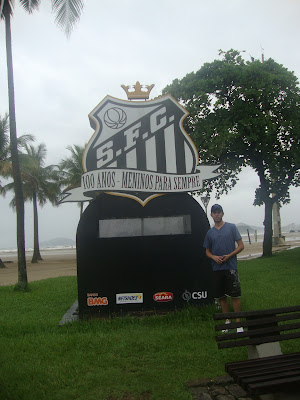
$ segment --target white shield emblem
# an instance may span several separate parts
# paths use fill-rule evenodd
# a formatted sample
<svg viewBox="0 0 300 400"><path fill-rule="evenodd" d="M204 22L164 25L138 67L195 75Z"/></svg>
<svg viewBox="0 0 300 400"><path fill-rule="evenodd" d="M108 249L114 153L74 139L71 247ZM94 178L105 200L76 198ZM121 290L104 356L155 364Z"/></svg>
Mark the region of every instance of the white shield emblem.
<svg viewBox="0 0 300 400"><path fill-rule="evenodd" d="M118 99L108 96L89 114L90 124L95 131L84 152L83 163L85 173L82 177L82 191L88 196L95 191L105 191L113 194L131 197L137 200L143 205L153 197L163 193L188 192L200 190L204 179L210 179L218 174L213 173L219 166L201 166L201 173L197 167L198 161L198 153L193 142L184 130L182 124L188 113L169 95L151 101L143 102L133 102Z"/></svg>

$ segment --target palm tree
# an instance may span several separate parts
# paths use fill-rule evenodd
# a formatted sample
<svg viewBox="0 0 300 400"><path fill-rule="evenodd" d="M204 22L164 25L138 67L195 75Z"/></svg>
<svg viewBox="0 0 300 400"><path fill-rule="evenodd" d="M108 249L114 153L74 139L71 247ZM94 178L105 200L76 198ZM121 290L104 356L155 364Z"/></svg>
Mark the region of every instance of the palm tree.
<svg viewBox="0 0 300 400"><path fill-rule="evenodd" d="M9 129L9 119L6 113L2 119L0 114L0 176L7 177L12 175L12 168L10 146L8 133ZM17 140L17 145L20 149L26 145L29 142L33 141L34 139L32 135L21 135ZM0 194L5 195L5 188L2 183L0 179ZM6 267L0 258L0 267L3 268Z"/></svg>
<svg viewBox="0 0 300 400"><path fill-rule="evenodd" d="M6 161L8 157L8 147L9 149L8 142L9 142L8 138L6 134L8 131L8 115L6 114L2 119L0 115L0 177L2 174L2 172L5 166ZM4 195L4 191L1 180L0 179L0 193ZM0 259L0 268L4 268L6 267L1 258Z"/></svg>
<svg viewBox="0 0 300 400"><path fill-rule="evenodd" d="M7 69L8 79L9 110L10 126L10 139L12 163L15 197L16 201L17 223L17 236L18 258L18 287L21 289L26 289L28 285L25 252L24 207L24 201L22 189L22 185L17 146L17 132L16 127L15 104L12 52L11 27L11 17L13 12L14 0L0 0L0 18L5 20L6 42ZM69 35L74 25L79 18L83 7L83 2L80 0L51 0L53 10L56 16L56 21L58 25L64 28L67 35ZM26 11L30 13L37 9L41 0L19 0L19 3Z"/></svg>
<svg viewBox="0 0 300 400"><path fill-rule="evenodd" d="M7 162L9 151L9 139L7 135L8 129L8 116L7 114L2 118L0 114L0 176L3 175L3 170L4 172L6 162ZM4 192L3 191L3 188L1 180L0 181L0 193Z"/></svg>
<svg viewBox="0 0 300 400"><path fill-rule="evenodd" d="M71 152L71 156L67 158L62 160L59 165L60 169L62 173L62 184L67 186L66 190L72 189L81 186L81 178L84 173L82 161L83 154L86 144L83 146L75 145L66 147ZM82 215L83 209L83 202L80 202L80 216Z"/></svg>
<svg viewBox="0 0 300 400"><path fill-rule="evenodd" d="M34 234L34 249L31 263L36 263L40 260L42 260L39 247L38 224L38 209L37 205L43 206L48 199L53 205L57 205L58 196L60 191L59 178L59 172L57 167L52 165L45 166L46 148L45 144L40 144L36 147L29 145L25 145L26 154L20 154L20 161L21 173L23 184L24 201L32 201L33 206ZM5 186L5 190L13 190L13 184L11 183ZM11 202L12 207L16 206L15 197Z"/></svg>
<svg viewBox="0 0 300 400"><path fill-rule="evenodd" d="M8 134L9 130L9 117L6 113L2 118L0 114L0 178L1 176L5 177L12 176L12 167L10 146L10 142ZM20 136L17 140L17 144L18 152L21 152L24 147L29 143L35 140L33 135L26 134ZM5 190L0 179L0 194L5 195Z"/></svg>

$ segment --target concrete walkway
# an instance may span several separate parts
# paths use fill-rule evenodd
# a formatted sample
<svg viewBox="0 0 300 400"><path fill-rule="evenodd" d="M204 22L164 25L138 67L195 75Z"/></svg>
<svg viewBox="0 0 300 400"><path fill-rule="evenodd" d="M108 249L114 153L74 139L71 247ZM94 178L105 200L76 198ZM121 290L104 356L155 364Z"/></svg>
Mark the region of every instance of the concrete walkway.
<svg viewBox="0 0 300 400"><path fill-rule="evenodd" d="M253 400L239 385L235 384L232 378L228 374L210 379L208 378L190 381L186 384L193 396L193 400Z"/></svg>

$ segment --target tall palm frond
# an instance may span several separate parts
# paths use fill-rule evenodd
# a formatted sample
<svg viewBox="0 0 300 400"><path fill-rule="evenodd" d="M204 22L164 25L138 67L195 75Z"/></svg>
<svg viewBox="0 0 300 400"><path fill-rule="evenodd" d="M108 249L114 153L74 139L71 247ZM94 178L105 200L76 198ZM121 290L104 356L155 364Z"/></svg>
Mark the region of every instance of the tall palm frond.
<svg viewBox="0 0 300 400"><path fill-rule="evenodd" d="M9 128L9 117L6 113L2 118L0 114L0 176L3 176L5 178L12 177L12 163L11 156L9 134L8 136ZM24 148L35 140L34 136L30 134L26 134L17 138L17 147L20 154L21 154ZM0 179L0 194L5 195L5 190Z"/></svg>
<svg viewBox="0 0 300 400"><path fill-rule="evenodd" d="M9 144L8 131L9 131L8 114L5 114L2 118L0 114L0 162L5 159L6 159L7 155L8 148Z"/></svg>
<svg viewBox="0 0 300 400"><path fill-rule="evenodd" d="M74 26L79 19L81 15L84 6L83 1L79 0L50 0L52 5L52 10L55 16L55 21L60 28L63 29L67 37L69 37ZM3 19L5 15L13 16L13 12L15 5L16 0L1 0L1 6L0 10L1 14L1 19ZM25 11L31 14L33 12L39 8L41 0L18 0L19 4L23 7Z"/></svg>
<svg viewBox="0 0 300 400"><path fill-rule="evenodd" d="M66 147L71 152L71 156L64 159L60 162L59 166L61 173L61 182L64 187L65 185L65 190L71 189L81 186L81 178L84 172L82 161L84 150L86 148L86 144L83 146L75 145ZM78 204L80 207L80 216L82 215L83 209L83 202L79 202Z"/></svg>
<svg viewBox="0 0 300 400"><path fill-rule="evenodd" d="M81 178L84 172L83 167L82 160L83 154L86 144L83 146L75 145L66 147L71 152L71 156L64 159L60 162L59 167L63 174L63 182L67 187L68 189L73 188L80 186L81 182Z"/></svg>
<svg viewBox="0 0 300 400"><path fill-rule="evenodd" d="M0 114L0 176L4 176L6 172L7 168L7 161L9 154L9 139L7 135L8 129L8 115L6 114L2 119ZM0 193L1 195L5 195L5 190L3 186L2 187L2 182L0 179Z"/></svg>
<svg viewBox="0 0 300 400"><path fill-rule="evenodd" d="M66 35L69 36L75 24L80 17L81 13L83 9L83 2L80 0L52 0L52 9L56 15L55 22L64 30Z"/></svg>

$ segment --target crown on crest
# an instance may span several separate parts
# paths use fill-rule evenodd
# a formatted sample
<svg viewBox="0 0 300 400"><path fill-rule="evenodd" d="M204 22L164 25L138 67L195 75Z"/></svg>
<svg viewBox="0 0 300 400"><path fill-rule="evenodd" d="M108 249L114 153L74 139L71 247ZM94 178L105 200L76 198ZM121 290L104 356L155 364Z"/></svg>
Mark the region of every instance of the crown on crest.
<svg viewBox="0 0 300 400"><path fill-rule="evenodd" d="M155 85L154 84L148 85L141 85L139 81L137 81L135 85L127 85L129 86L121 85L122 89L123 88L127 95L128 100L137 99L142 99L146 100L150 98L149 97L151 91ZM128 89L131 89L134 88L134 91ZM148 90L144 90L145 87Z"/></svg>

